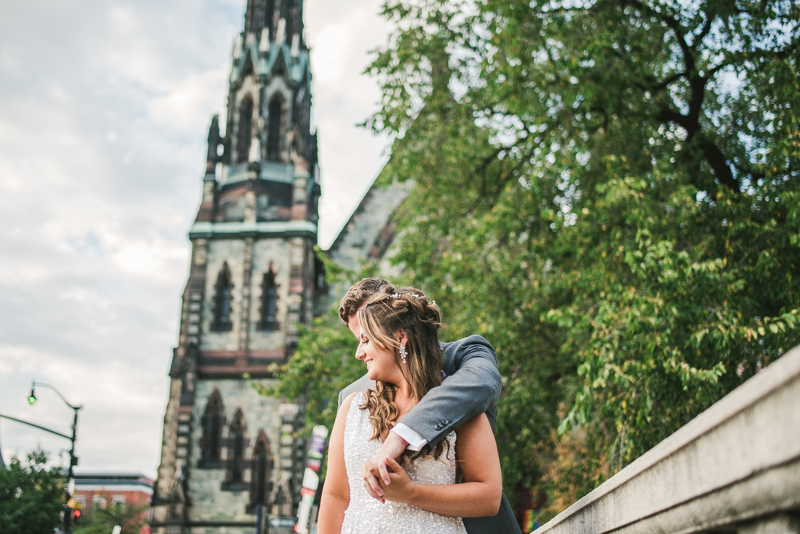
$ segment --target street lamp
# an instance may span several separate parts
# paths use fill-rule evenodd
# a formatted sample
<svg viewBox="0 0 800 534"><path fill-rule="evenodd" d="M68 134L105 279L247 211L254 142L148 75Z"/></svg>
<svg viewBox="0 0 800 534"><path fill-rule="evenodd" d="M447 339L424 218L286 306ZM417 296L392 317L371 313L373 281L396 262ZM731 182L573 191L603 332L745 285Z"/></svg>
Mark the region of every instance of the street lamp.
<svg viewBox="0 0 800 534"><path fill-rule="evenodd" d="M31 406L36 402L35 387L44 387L53 390L74 413L71 437L66 436L71 442L71 448L69 452L70 457L67 478L67 482L65 488L65 502L64 521L64 533L67 534L71 533L70 526L70 516L68 504L71 498L70 484L73 479L73 467L78 465L78 459L75 455L75 448L78 412L84 406L80 405L76 406L69 403L61 393L54 387L48 384L33 381L30 395L27 400Z"/></svg>

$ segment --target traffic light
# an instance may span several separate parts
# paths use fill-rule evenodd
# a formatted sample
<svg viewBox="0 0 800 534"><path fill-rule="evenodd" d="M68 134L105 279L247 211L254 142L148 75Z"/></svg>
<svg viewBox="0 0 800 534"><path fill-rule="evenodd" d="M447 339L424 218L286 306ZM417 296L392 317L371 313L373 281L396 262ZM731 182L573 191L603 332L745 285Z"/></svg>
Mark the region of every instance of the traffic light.
<svg viewBox="0 0 800 534"><path fill-rule="evenodd" d="M82 515L82 511L80 508L76 508L72 510L72 523L75 525L80 525L83 513Z"/></svg>

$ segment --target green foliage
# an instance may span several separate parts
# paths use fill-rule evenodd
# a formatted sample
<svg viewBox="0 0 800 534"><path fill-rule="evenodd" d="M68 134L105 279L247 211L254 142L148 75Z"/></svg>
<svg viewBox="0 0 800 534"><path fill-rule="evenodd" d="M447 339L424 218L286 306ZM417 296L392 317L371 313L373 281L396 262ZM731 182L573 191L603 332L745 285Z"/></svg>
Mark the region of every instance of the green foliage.
<svg viewBox="0 0 800 534"><path fill-rule="evenodd" d="M367 122L374 130L394 135L392 156L380 179L386 182L413 180L416 184L397 219L405 232L397 259L405 265L412 282L436 296L452 336L482 333L496 346L505 383L497 421L506 490L548 490L552 503L569 504L563 496L579 497L647 450L800 341L800 77L800 10L791 0L677 2L668 0L516 1L510 0L387 0L383 12L398 28L369 69L383 87L382 108Z"/></svg>
<svg viewBox="0 0 800 534"><path fill-rule="evenodd" d="M91 508L86 510L81 522L81 525L73 528L74 534L110 534L115 526L121 526L121 534L138 534L145 521L145 513L149 506L135 506L129 503L112 504L104 508Z"/></svg>
<svg viewBox="0 0 800 534"><path fill-rule="evenodd" d="M14 455L6 469L0 469L0 527L4 534L52 534L60 522L60 514L64 505L63 474L57 469L46 468L47 454L40 449L29 453L23 461Z"/></svg>

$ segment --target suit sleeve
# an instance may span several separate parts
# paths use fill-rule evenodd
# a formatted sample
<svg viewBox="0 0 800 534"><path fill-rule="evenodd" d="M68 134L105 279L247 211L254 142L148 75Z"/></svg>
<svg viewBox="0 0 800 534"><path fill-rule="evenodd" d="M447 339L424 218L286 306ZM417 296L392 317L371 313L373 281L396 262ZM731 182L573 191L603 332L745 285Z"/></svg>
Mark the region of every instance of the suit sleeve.
<svg viewBox="0 0 800 534"><path fill-rule="evenodd" d="M454 343L446 352L448 358L454 358L456 372L445 379L441 385L430 390L420 402L402 419L402 423L417 432L431 444L435 444L450 432L465 422L497 405L501 390L501 379L494 350L486 340L479 336L472 336ZM493 431L495 422L491 419Z"/></svg>

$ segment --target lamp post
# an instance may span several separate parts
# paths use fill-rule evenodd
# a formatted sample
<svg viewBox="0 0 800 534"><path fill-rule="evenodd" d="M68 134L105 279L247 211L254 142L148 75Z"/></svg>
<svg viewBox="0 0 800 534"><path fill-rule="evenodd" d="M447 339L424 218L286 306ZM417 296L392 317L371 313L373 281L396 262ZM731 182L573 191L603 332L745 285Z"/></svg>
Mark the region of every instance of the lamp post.
<svg viewBox="0 0 800 534"><path fill-rule="evenodd" d="M76 406L69 403L66 399L56 388L51 385L33 381L30 395L28 398L29 405L33 405L36 401L35 389L37 386L47 388L53 390L62 400L68 407L74 411L71 437L58 434L69 438L71 442L71 448L69 452L70 457L65 492L64 529L64 534L70 534L70 527L71 519L68 504L71 498L70 484L73 479L73 467L78 465L78 459L75 455L75 448L78 412L84 406L80 405Z"/></svg>

